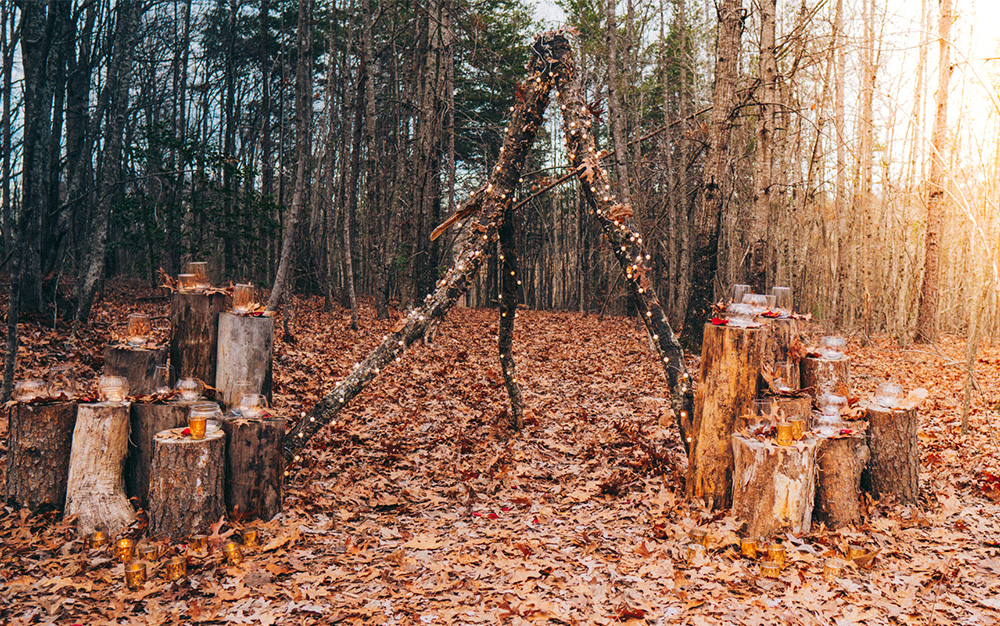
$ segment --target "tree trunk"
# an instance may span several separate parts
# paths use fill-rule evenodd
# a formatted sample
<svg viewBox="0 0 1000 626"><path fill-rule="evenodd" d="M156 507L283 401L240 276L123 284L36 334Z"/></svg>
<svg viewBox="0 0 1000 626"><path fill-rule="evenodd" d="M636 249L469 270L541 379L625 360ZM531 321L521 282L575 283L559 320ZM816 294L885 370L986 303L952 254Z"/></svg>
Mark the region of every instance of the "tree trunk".
<svg viewBox="0 0 1000 626"><path fill-rule="evenodd" d="M225 496L226 508L230 519L243 521L253 519L270 520L282 511L284 464L283 450L286 425L285 418L251 419L232 416L223 420L223 428L227 435Z"/></svg>
<svg viewBox="0 0 1000 626"><path fill-rule="evenodd" d="M274 318L267 316L244 316L224 312L219 314L217 359L215 385L227 407L233 407L239 402L239 398L235 397L236 383L249 380L255 393L264 394L270 402L272 398L272 363Z"/></svg>
<svg viewBox="0 0 1000 626"><path fill-rule="evenodd" d="M890 410L872 406L866 411L869 424L867 443L871 454L868 468L869 472L869 489L876 498L894 497L905 503L916 504L919 491L919 453L917 436L918 426L918 416L916 408Z"/></svg>
<svg viewBox="0 0 1000 626"><path fill-rule="evenodd" d="M18 404L9 411L9 437L7 461L7 501L18 507L25 507L34 512L64 508L72 438L76 417L76 405L71 402L37 404Z"/></svg>
<svg viewBox="0 0 1000 626"><path fill-rule="evenodd" d="M223 293L215 293L211 294L178 292L172 295L170 319L171 323L170 354L170 362L178 378L189 377L196 377L206 384L213 384L216 378L219 314L230 307L230 297Z"/></svg>
<svg viewBox="0 0 1000 626"><path fill-rule="evenodd" d="M616 188L619 193L624 204L629 207L632 203L632 197L629 179L625 161L626 157L626 149L622 106L620 92L618 65L618 28L616 16L616 10L617 0L606 0L606 25L608 93L608 105L616 181Z"/></svg>
<svg viewBox="0 0 1000 626"><path fill-rule="evenodd" d="M807 390L815 400L827 390L832 391L838 395L849 397L850 383L850 359L845 357L837 360L832 360L821 358L807 357L800 361L800 377L802 389Z"/></svg>
<svg viewBox="0 0 1000 626"><path fill-rule="evenodd" d="M924 266L916 331L916 340L931 343L937 340L937 320L941 219L943 212L945 194L944 190L948 134L947 114L949 94L949 85L952 69L950 61L951 29L953 18L951 10L951 0L939 0L940 13L938 34L939 50L939 71L938 86L935 96L936 113L933 125L930 176L928 183L928 194Z"/></svg>
<svg viewBox="0 0 1000 626"><path fill-rule="evenodd" d="M724 0L719 10L719 29L713 100L708 129L708 149L704 169L704 182L701 200L696 209L692 223L693 236L691 292L689 297L681 339L691 348L701 344L705 320L713 302L718 250L719 222L729 191L725 182L728 178L729 160L729 125L735 97L743 22L745 15L741 0Z"/></svg>
<svg viewBox="0 0 1000 626"><path fill-rule="evenodd" d="M761 84L759 91L759 110L758 135L754 184L754 203L748 231L747 251L744 280L757 293L764 293L767 287L769 246L768 229L772 200L773 135L775 130L775 113L777 106L777 63L775 53L776 0L759 0L760 20L759 77Z"/></svg>
<svg viewBox="0 0 1000 626"><path fill-rule="evenodd" d="M125 377L129 385L128 396L139 396L152 394L154 390L154 380L155 366L164 365L168 362L169 350L168 346L161 346L150 348L137 347L118 344L109 344L104 350L104 366L103 371L105 375Z"/></svg>
<svg viewBox="0 0 1000 626"><path fill-rule="evenodd" d="M148 496L150 480L150 471L153 455L153 439L160 431L186 426L189 412L194 402L171 401L151 403L132 403L130 414L130 442L128 455L125 464L125 488L128 496L138 499L142 507L148 507Z"/></svg>
<svg viewBox="0 0 1000 626"><path fill-rule="evenodd" d="M784 532L802 533L810 530L814 503L816 458L818 439L808 437L788 446L780 446L774 440L760 441L737 434L733 436L731 445L735 465L732 512L734 516L746 522L745 536L751 538L765 538Z"/></svg>
<svg viewBox="0 0 1000 626"><path fill-rule="evenodd" d="M78 404L68 471L65 516L76 515L78 528L82 535L100 529L112 537L134 520L134 512L125 494L123 476L123 463L126 455L129 436L130 403L114 404Z"/></svg>
<svg viewBox="0 0 1000 626"><path fill-rule="evenodd" d="M203 439L196 440L175 430L160 431L154 438L149 491L149 537L182 539L194 534L203 533L224 515L225 433L221 430L206 434Z"/></svg>
<svg viewBox="0 0 1000 626"><path fill-rule="evenodd" d="M523 426L524 401L517 381L513 351L513 339L520 281L514 234L513 211L508 212L500 229L499 253L502 291L500 298L500 316L498 336L498 345L501 369L511 406L509 420L510 427L515 430L520 430Z"/></svg>
<svg viewBox="0 0 1000 626"><path fill-rule="evenodd" d="M294 262L293 253L297 239L298 223L305 203L310 169L312 113L312 18L313 0L299 0L298 5L296 88L296 179L291 214L285 224L278 269L266 309L270 311L276 311L284 291L290 288L289 282Z"/></svg>
<svg viewBox="0 0 1000 626"><path fill-rule="evenodd" d="M707 324L703 336L701 365L695 397L693 422L689 431L689 464L686 489L689 497L702 498L710 509L716 510L728 508L732 502L733 486L733 435L740 417L751 413L753 400L758 397L760 389L760 363L767 346L767 335L762 328L741 328Z"/></svg>
<svg viewBox="0 0 1000 626"><path fill-rule="evenodd" d="M860 523L862 515L861 502L861 475L871 457L863 435L821 438L817 455L817 485L815 497L814 516L816 521L825 523L828 528L838 528L845 525Z"/></svg>

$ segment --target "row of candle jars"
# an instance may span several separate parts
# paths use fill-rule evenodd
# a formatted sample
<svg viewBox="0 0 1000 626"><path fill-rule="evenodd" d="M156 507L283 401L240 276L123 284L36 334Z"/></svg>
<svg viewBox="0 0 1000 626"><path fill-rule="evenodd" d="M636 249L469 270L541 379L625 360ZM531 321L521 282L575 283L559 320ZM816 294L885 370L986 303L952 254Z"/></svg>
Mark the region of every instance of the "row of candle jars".
<svg viewBox="0 0 1000 626"><path fill-rule="evenodd" d="M754 318L770 313L772 317L787 318L792 315L793 296L791 288L782 286L775 286L770 294L760 294L752 293L749 285L738 284L733 286L732 302L727 307L728 325L739 327L745 327L753 323Z"/></svg>
<svg viewBox="0 0 1000 626"><path fill-rule="evenodd" d="M12 391L12 398L19 402L30 402L35 400L49 398L58 399L64 397L71 400L78 390L78 382L74 371L70 365L57 365L49 368L43 378L30 378L16 382Z"/></svg>

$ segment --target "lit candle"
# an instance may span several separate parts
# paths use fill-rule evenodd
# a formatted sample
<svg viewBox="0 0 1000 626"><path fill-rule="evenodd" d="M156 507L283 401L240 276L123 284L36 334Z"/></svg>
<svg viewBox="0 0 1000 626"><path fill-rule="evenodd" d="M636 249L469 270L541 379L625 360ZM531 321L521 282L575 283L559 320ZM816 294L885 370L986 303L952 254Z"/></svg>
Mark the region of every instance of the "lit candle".
<svg viewBox="0 0 1000 626"><path fill-rule="evenodd" d="M141 562L126 565L125 570L125 577L128 588L134 590L141 588L146 580L146 564Z"/></svg>
<svg viewBox="0 0 1000 626"><path fill-rule="evenodd" d="M169 559L166 564L165 573L168 580L173 581L178 580L186 575L186 557L180 556L176 556Z"/></svg>
<svg viewBox="0 0 1000 626"><path fill-rule="evenodd" d="M757 541L750 539L742 539L740 546L742 555L753 560L757 557Z"/></svg>
<svg viewBox="0 0 1000 626"><path fill-rule="evenodd" d="M228 542L223 549L228 563L233 566L241 564L243 560L243 556L239 546L234 542Z"/></svg>
<svg viewBox="0 0 1000 626"><path fill-rule="evenodd" d="M805 419L798 417L789 419L792 432L792 436L795 441L800 440L804 437L805 429Z"/></svg>
<svg viewBox="0 0 1000 626"><path fill-rule="evenodd" d="M689 533L689 537L691 542L701 544L707 548L708 538L708 533L706 529L694 528Z"/></svg>
<svg viewBox="0 0 1000 626"><path fill-rule="evenodd" d="M794 439L793 436L793 428L791 422L778 422L777 427L777 442L779 446L790 446Z"/></svg>
<svg viewBox="0 0 1000 626"><path fill-rule="evenodd" d="M189 427L192 439L202 439L206 436L208 420L221 420L222 414L221 410L217 404L213 402L201 402L195 404L191 409L189 415Z"/></svg>
<svg viewBox="0 0 1000 626"><path fill-rule="evenodd" d="M202 534L197 534L190 537L188 543L189 548L194 551L198 551L205 550L207 546L207 536Z"/></svg>
<svg viewBox="0 0 1000 626"><path fill-rule="evenodd" d="M249 528L244 528L241 533L244 547L249 548L255 548L259 547L259 535L257 529Z"/></svg>
<svg viewBox="0 0 1000 626"><path fill-rule="evenodd" d="M180 291L185 292L196 291L195 275L188 273L178 275L178 287Z"/></svg>
<svg viewBox="0 0 1000 626"><path fill-rule="evenodd" d="M772 561L765 561L761 563L761 575L770 578L777 578L780 576L780 572L782 568L780 564Z"/></svg>
<svg viewBox="0 0 1000 626"><path fill-rule="evenodd" d="M107 542L107 538L104 532L98 531L94 531L89 537L89 547L92 549L98 549L104 546Z"/></svg>
<svg viewBox="0 0 1000 626"><path fill-rule="evenodd" d="M193 275L194 288L198 290L203 290L209 288L210 284L208 272L208 262L189 262L186 267L187 273Z"/></svg>
<svg viewBox="0 0 1000 626"><path fill-rule="evenodd" d="M99 381L98 388L100 401L110 403L122 403L126 399L128 388L128 384L125 378L117 376L102 376Z"/></svg>
<svg viewBox="0 0 1000 626"><path fill-rule="evenodd" d="M771 543L768 547L767 551L768 555L768 560L777 564L781 567L784 567L786 560L786 551L783 545L775 543Z"/></svg>
<svg viewBox="0 0 1000 626"><path fill-rule="evenodd" d="M158 561L159 555L159 547L154 544L145 544L140 546L138 552L140 558L152 562Z"/></svg>
<svg viewBox="0 0 1000 626"><path fill-rule="evenodd" d="M115 555L118 560L124 563L127 563L133 559L134 555L134 541L128 538L122 538L115 543Z"/></svg>

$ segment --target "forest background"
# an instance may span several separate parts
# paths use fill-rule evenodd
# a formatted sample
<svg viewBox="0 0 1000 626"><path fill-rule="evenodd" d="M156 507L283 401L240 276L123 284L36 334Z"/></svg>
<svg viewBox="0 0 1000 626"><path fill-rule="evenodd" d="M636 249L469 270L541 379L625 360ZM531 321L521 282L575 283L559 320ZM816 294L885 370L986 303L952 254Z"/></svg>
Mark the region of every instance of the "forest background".
<svg viewBox="0 0 1000 626"><path fill-rule="evenodd" d="M473 191L497 159L509 108L517 98L532 35L546 27L535 19L540 8L522 0L388 2L381 0L0 0L2 75L2 260L11 278L7 354L11 356L19 316L84 321L108 277L139 277L155 285L157 267L176 275L188 259L211 260L216 283L250 281L270 287L273 307L286 288L356 309L358 296L372 298L380 315L419 302L447 267L455 232L432 242L428 234ZM575 28L576 59L619 192L631 207L651 254L652 279L674 326L695 346L708 303L722 297L734 282L794 287L797 309L842 328L891 333L902 343L936 337L938 330L969 333L970 345L998 338L998 120L996 41L985 29L994 8L962 2L847 0L606 2L565 0L540 7ZM632 312L620 272L572 177L539 195L568 171L554 105L524 174L518 204L517 245L523 273L521 300L531 308L626 314ZM493 259L465 300L471 306L496 305L499 272Z"/></svg>

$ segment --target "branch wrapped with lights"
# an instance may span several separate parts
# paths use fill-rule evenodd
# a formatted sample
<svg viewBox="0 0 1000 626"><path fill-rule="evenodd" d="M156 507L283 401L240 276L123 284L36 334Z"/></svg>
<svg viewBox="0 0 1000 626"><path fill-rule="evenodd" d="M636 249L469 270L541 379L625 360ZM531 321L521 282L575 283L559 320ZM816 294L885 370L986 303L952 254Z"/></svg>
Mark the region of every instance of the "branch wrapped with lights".
<svg viewBox="0 0 1000 626"><path fill-rule="evenodd" d="M511 409L509 424L513 429L518 430L523 427L523 415L524 401L516 378L513 354L513 333L516 314L518 287L522 282L519 278L515 243L514 239L513 210L508 210L500 230L499 251L500 271L501 275L500 316L498 335L498 345L501 370L510 401Z"/></svg>
<svg viewBox="0 0 1000 626"><path fill-rule="evenodd" d="M650 256L645 249L641 235L631 221L632 210L617 200L607 174L602 167L592 131L592 114L586 103L569 46L563 38L561 45L550 44L546 50L550 61L563 67L556 74L556 94L562 114L564 136L570 164L575 170L591 211L601 226L625 275L627 287L637 306L669 382L672 408L677 419L684 445L688 447L694 401L691 380L686 370L682 349L673 332L647 275Z"/></svg>
<svg viewBox="0 0 1000 626"><path fill-rule="evenodd" d="M546 33L537 37L532 46L534 52L528 66L528 77L519 89L498 161L484 185L475 191L457 212L435 231L436 235L458 220L469 216L473 223L466 226L467 237L453 265L420 306L401 319L378 347L297 423L285 440L284 452L287 462L298 461L297 453L311 437L327 424L387 366L398 360L411 345L422 338L432 323L443 318L468 288L490 250L500 238L500 230L509 209L526 158L532 146L553 89L558 66L552 63L547 52L555 46L569 50L568 43L560 33Z"/></svg>

